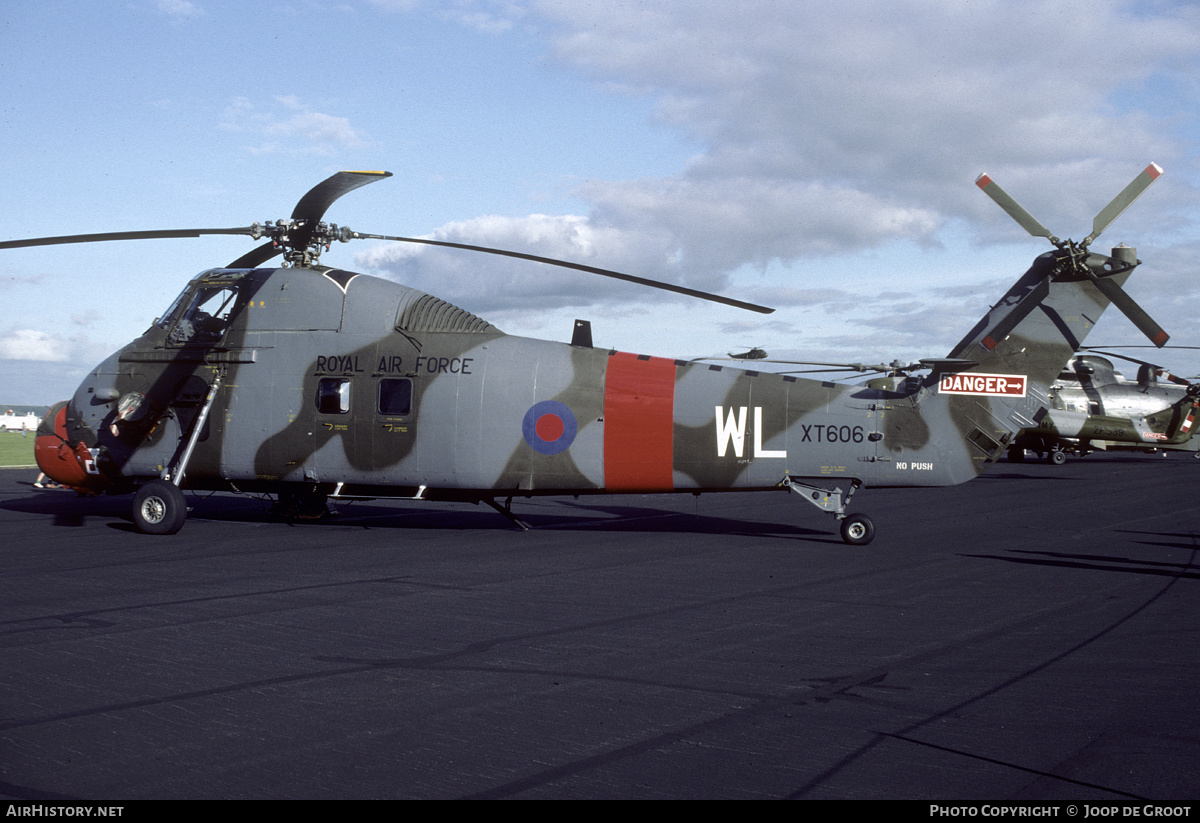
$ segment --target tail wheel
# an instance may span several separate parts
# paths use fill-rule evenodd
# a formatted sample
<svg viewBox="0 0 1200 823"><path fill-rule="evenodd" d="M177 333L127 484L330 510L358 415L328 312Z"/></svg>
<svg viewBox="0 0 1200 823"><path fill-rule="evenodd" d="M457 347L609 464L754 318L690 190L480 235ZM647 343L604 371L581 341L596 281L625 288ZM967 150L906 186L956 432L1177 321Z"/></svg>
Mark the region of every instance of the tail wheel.
<svg viewBox="0 0 1200 823"><path fill-rule="evenodd" d="M870 518L862 514L854 514L843 519L841 525L841 536L844 542L851 545L867 545L872 541L875 535L875 527Z"/></svg>
<svg viewBox="0 0 1200 823"><path fill-rule="evenodd" d="M182 491L172 483L161 480L155 480L140 487L134 497L132 509L132 519L138 530L147 534L175 534L181 529L186 519L187 509L186 501Z"/></svg>

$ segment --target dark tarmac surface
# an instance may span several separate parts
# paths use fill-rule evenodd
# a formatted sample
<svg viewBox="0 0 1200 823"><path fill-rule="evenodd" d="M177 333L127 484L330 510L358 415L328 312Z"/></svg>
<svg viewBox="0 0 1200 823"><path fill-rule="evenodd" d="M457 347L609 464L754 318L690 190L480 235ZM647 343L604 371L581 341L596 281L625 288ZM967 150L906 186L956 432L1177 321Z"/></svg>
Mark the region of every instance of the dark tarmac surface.
<svg viewBox="0 0 1200 823"><path fill-rule="evenodd" d="M980 479L951 489L862 490L851 508L872 515L879 533L870 547L850 548L837 539L834 520L788 493L517 499L513 509L536 527L522 534L486 506L358 502L331 521L290 525L271 518L257 499L223 495L201 499L180 535L144 537L128 524L129 497L86 500L29 485L37 470L0 470L0 798L56 801L155 798L827 798L1188 800L1200 797L1200 459L1096 455L1061 466L1000 463Z"/></svg>

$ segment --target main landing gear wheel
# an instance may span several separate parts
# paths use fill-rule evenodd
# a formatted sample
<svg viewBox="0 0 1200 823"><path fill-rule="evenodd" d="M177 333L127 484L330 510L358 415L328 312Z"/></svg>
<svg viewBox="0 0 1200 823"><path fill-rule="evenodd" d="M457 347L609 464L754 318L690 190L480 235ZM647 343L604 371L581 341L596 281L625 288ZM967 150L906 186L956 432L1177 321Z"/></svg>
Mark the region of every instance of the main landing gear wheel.
<svg viewBox="0 0 1200 823"><path fill-rule="evenodd" d="M161 535L177 533L183 526L187 513L186 500L182 491L172 483L161 480L156 480L141 486L133 498L132 515L133 521L138 530L144 533Z"/></svg>
<svg viewBox="0 0 1200 823"><path fill-rule="evenodd" d="M1055 448L1050 451L1047 457L1047 461L1054 465L1061 465L1065 464L1067 457L1066 452L1060 448Z"/></svg>
<svg viewBox="0 0 1200 823"><path fill-rule="evenodd" d="M845 543L852 545L867 545L872 541L875 535L875 527L870 518L862 514L853 514L842 520L840 529L842 538Z"/></svg>

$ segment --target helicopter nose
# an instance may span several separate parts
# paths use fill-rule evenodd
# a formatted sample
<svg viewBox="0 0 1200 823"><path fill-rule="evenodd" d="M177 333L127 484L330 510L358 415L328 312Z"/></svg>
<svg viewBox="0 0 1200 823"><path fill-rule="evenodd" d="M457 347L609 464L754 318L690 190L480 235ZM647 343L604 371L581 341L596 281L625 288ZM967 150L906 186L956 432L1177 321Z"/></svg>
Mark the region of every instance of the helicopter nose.
<svg viewBox="0 0 1200 823"><path fill-rule="evenodd" d="M82 441L71 444L68 438L66 425L69 401L62 401L53 405L39 424L34 448L37 465L46 476L59 483L84 494L97 494L106 484L98 471L93 454Z"/></svg>

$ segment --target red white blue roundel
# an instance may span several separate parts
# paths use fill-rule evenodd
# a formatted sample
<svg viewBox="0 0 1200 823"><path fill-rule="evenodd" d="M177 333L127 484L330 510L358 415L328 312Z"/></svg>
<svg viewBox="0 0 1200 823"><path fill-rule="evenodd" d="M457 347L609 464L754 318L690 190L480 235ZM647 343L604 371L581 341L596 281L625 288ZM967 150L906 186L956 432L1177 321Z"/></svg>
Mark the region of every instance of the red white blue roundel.
<svg viewBox="0 0 1200 823"><path fill-rule="evenodd" d="M525 414L522 426L524 439L535 451L547 456L559 454L569 448L577 433L577 422L575 416L567 406L557 401L548 400L536 403Z"/></svg>

